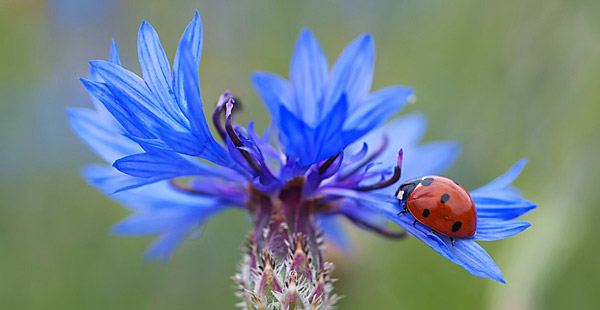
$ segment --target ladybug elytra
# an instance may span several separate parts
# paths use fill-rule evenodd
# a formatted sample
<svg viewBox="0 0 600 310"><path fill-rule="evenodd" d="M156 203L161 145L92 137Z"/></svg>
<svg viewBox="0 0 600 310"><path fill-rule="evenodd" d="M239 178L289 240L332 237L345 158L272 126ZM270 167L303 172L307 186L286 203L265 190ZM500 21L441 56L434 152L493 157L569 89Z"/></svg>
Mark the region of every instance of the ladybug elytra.
<svg viewBox="0 0 600 310"><path fill-rule="evenodd" d="M396 193L396 197L402 205L403 209L399 214L403 214L409 212L417 221L431 229L434 232L450 237L453 244L453 238L467 238L471 237L475 234L477 221L477 213L473 202L468 192L461 186L457 183L447 178L439 176L427 176L420 178L408 181L402 184L398 189Z"/></svg>

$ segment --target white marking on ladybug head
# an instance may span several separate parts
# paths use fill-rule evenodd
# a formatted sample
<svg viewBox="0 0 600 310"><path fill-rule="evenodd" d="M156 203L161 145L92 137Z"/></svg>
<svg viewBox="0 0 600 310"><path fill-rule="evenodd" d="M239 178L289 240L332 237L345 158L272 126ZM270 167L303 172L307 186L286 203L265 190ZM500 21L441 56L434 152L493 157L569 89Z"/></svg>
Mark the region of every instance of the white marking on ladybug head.
<svg viewBox="0 0 600 310"><path fill-rule="evenodd" d="M397 195L396 197L400 200L404 200L404 191L402 190L400 190Z"/></svg>

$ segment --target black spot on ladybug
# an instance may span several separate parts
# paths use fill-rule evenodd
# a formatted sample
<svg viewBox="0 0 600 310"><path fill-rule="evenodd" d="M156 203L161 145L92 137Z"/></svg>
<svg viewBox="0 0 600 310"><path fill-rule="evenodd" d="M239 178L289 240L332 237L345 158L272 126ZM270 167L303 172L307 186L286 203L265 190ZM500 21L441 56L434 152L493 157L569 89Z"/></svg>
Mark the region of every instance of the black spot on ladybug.
<svg viewBox="0 0 600 310"><path fill-rule="evenodd" d="M452 232L456 232L461 228L462 224L462 222L458 221L456 221L452 226Z"/></svg>
<svg viewBox="0 0 600 310"><path fill-rule="evenodd" d="M434 182L434 179L432 178L424 178L421 182L422 185L424 186L428 186Z"/></svg>
<svg viewBox="0 0 600 310"><path fill-rule="evenodd" d="M424 209L423 214L422 212L422 216L426 218L427 217L431 214L430 213L429 209Z"/></svg>
<svg viewBox="0 0 600 310"><path fill-rule="evenodd" d="M450 198L450 196L446 193L442 195L441 198L441 202L443 203L447 202Z"/></svg>

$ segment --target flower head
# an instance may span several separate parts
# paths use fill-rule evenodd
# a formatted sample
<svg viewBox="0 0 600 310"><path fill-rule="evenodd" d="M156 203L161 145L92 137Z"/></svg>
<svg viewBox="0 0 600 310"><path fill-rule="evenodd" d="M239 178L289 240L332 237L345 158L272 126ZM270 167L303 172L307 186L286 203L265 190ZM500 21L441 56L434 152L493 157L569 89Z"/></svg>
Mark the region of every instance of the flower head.
<svg viewBox="0 0 600 310"><path fill-rule="evenodd" d="M147 252L149 258L168 258L174 248L213 215L231 207L248 210L255 226L248 238L248 251L244 256L240 274L236 277L244 307L269 307L275 304L302 308L314 305L327 309L337 298L330 295L332 265L324 261L321 252L322 237L340 245L349 244L339 220L345 219L364 229L394 238L404 237L407 233L387 229L387 222L391 220L473 274L502 281L498 268L484 251L471 240L458 240L455 247L449 247L447 238L431 234L428 230L399 215L393 185L400 181L442 171L455 159L459 148L455 142L434 142L418 144L427 124L422 114L411 114L383 124L415 96L411 87L393 86L369 94L374 66L374 43L369 35L361 35L345 48L331 70L316 38L307 29L300 32L290 66L290 82L271 73L254 73L252 81L271 114L275 125L259 135L251 122L246 128L235 124L236 103L228 92L219 97L212 118L220 142L211 134L203 111L197 72L202 44L202 28L197 12L180 40L172 69L155 31L146 21L141 24L138 37L138 52L143 78L122 67L114 40L109 61L91 61L90 78L81 80L92 96L95 109L68 109L71 125L83 140L113 167L93 164L82 171L87 181L134 211L132 215L114 227L114 233L126 235L160 235ZM480 215L475 240L493 240L508 237L525 229L528 223L509 221L535 206L519 196L509 185L523 163L503 177L472 193Z"/></svg>

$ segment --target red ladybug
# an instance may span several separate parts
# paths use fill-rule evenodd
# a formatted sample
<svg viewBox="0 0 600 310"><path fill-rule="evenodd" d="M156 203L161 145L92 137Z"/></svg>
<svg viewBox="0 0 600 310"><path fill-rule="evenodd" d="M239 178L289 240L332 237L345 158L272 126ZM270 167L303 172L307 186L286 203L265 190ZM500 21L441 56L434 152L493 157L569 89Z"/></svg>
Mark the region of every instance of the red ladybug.
<svg viewBox="0 0 600 310"><path fill-rule="evenodd" d="M450 237L453 244L454 242L453 238L468 238L473 236L476 230L477 214L473 201L467 191L457 183L447 178L439 176L426 176L421 178L408 181L402 184L396 193L396 195L404 210L398 214L403 214L408 212L419 222L428 227L434 232Z"/></svg>

